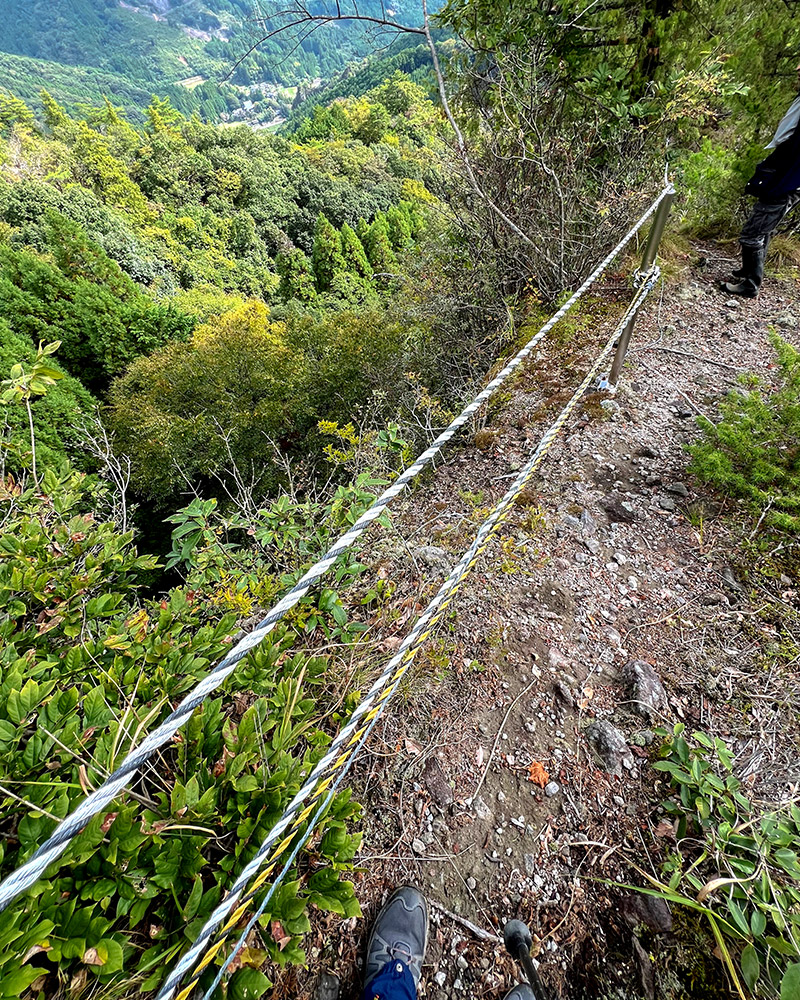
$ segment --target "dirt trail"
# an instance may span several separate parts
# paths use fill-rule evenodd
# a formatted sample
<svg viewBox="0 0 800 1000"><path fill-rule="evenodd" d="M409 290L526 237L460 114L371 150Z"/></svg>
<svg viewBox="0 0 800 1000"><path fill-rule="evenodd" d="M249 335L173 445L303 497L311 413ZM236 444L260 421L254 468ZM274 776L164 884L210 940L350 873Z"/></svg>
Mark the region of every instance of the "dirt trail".
<svg viewBox="0 0 800 1000"><path fill-rule="evenodd" d="M401 881L419 885L436 904L494 934L514 915L526 920L539 938L543 977L560 996L599 995L595 972L605 966L604 987L617 980L623 995L648 995L647 968L631 938L621 893L597 879L632 880L624 855L655 867L672 834L657 805L664 796L647 761L655 725L679 722L725 737L735 751L738 770L766 800L780 798L797 777L797 722L787 703L785 675L764 671L764 652L778 634L738 582L730 523L688 475L685 445L697 436L696 414L714 416L719 399L744 371L771 374L768 326L777 324L786 338L797 343L800 314L795 280L770 278L758 301L726 301L716 287L732 264L710 246L692 246L684 272L655 292L643 312L617 396L590 396L552 452L516 514L460 595L451 618L417 665L353 784L366 813L359 890L366 921L327 921L309 947L311 974L284 980L285 995L312 996L320 971L341 976L343 1000L357 995L363 933L388 890ZM412 549L383 542L383 563L434 587L456 560L543 430L545 418L574 386L605 333L598 329L580 344L549 343L518 382L508 403L492 413L479 443L462 448L415 495L397 520ZM515 969L497 942L483 940L437 908L422 996L443 1000L448 997L502 998L515 981ZM632 660L651 665L666 691L654 690L652 710L634 700ZM676 978L675 995L693 995L670 964L676 948L672 934L661 934L664 974ZM784 580L767 599L797 606L797 591ZM606 745L617 730L624 738L617 748Z"/></svg>

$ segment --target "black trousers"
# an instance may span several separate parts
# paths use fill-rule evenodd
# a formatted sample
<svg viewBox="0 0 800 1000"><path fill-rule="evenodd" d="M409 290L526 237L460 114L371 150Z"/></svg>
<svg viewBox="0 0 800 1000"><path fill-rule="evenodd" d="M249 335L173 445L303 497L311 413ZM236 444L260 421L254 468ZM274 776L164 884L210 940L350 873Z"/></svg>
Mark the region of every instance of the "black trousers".
<svg viewBox="0 0 800 1000"><path fill-rule="evenodd" d="M757 201L754 206L742 230L739 241L743 247L751 247L756 250L762 251L765 256L770 241L780 223L786 215L800 200L800 189L778 200L772 201Z"/></svg>

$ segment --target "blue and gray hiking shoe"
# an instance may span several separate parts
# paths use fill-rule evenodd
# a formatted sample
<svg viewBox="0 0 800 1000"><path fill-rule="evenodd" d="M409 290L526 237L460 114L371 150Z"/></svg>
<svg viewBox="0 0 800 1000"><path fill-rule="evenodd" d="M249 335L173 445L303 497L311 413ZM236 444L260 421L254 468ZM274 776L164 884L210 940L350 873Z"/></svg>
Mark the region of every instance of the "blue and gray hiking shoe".
<svg viewBox="0 0 800 1000"><path fill-rule="evenodd" d="M537 1000L531 987L527 984L519 984L506 995L505 1000Z"/></svg>
<svg viewBox="0 0 800 1000"><path fill-rule="evenodd" d="M368 984L388 963L401 962L408 967L415 985L419 983L428 939L428 909L424 898L414 887L406 886L396 890L387 901L375 920L368 943L365 973L365 979Z"/></svg>

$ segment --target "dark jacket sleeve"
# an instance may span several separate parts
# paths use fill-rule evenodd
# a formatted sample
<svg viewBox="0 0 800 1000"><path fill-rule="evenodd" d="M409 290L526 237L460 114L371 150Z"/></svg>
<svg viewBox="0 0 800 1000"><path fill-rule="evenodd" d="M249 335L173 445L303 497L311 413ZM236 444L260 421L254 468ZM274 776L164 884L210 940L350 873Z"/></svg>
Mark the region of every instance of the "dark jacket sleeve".
<svg viewBox="0 0 800 1000"><path fill-rule="evenodd" d="M753 177L746 186L746 192L757 197L760 201L775 201L785 197L800 187L800 125L790 137L776 147L768 157L758 165Z"/></svg>

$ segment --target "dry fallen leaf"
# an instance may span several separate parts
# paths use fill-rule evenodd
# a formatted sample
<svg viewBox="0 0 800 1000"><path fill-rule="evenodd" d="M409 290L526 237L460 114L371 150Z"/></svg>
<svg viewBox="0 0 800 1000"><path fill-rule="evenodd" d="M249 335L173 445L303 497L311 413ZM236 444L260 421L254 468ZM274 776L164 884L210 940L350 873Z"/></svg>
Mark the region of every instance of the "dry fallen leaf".
<svg viewBox="0 0 800 1000"><path fill-rule="evenodd" d="M279 920L274 920L270 922L270 933L281 951L283 951L290 942L291 940L291 935L287 935Z"/></svg>
<svg viewBox="0 0 800 1000"><path fill-rule="evenodd" d="M109 832L108 831L114 822L118 814L117 812L110 812L105 816L103 821L101 825L101 831L104 833Z"/></svg>
<svg viewBox="0 0 800 1000"><path fill-rule="evenodd" d="M51 950L50 946L46 943L43 945L35 945L29 948L24 957L21 964L28 963L29 959L40 953Z"/></svg>
<svg viewBox="0 0 800 1000"><path fill-rule="evenodd" d="M405 738L404 743L405 751L411 756L416 756L422 753L422 748L419 743L409 738Z"/></svg>
<svg viewBox="0 0 800 1000"><path fill-rule="evenodd" d="M674 837L674 827L672 822L666 819L662 819L656 827L654 832L656 837L663 838L667 837L671 838Z"/></svg>
<svg viewBox="0 0 800 1000"><path fill-rule="evenodd" d="M549 783L549 775L541 763L537 761L533 761L528 768L528 780L543 788Z"/></svg>
<svg viewBox="0 0 800 1000"><path fill-rule="evenodd" d="M485 754L483 746L478 746L476 753L476 766L481 767L483 763Z"/></svg>
<svg viewBox="0 0 800 1000"><path fill-rule="evenodd" d="M593 688L587 686L582 689L578 704L581 709L586 709L593 698L594 694Z"/></svg>
<svg viewBox="0 0 800 1000"><path fill-rule="evenodd" d="M100 957L96 948L92 947L86 950L82 960L85 965L97 966L101 966L105 963Z"/></svg>

